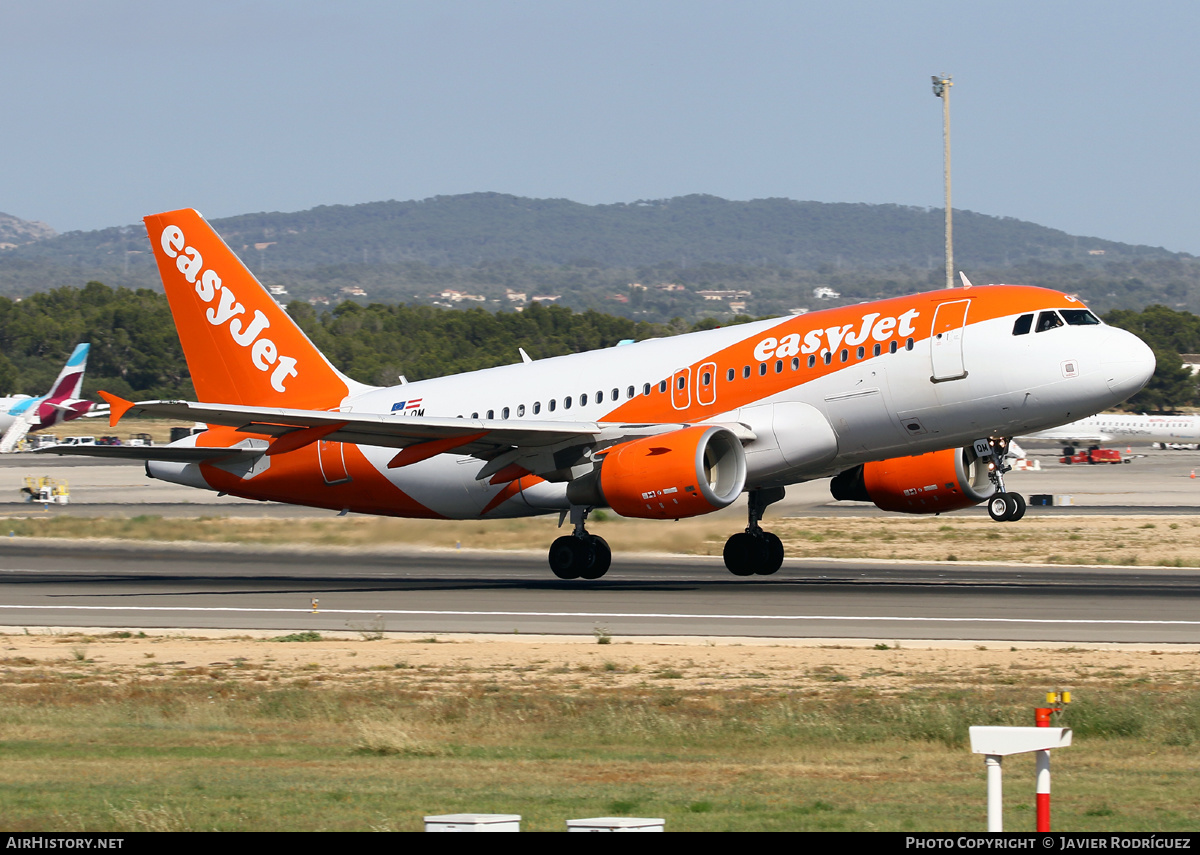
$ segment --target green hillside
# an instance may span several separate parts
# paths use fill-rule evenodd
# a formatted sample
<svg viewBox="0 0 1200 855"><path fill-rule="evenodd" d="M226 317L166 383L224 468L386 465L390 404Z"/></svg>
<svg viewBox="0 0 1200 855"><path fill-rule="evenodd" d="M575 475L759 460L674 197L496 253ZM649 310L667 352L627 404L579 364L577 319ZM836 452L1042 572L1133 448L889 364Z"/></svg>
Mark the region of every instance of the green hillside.
<svg viewBox="0 0 1200 855"><path fill-rule="evenodd" d="M737 202L704 195L592 207L566 200L539 200L492 193L477 193L415 201L320 207L296 213L261 213L216 220L212 224L265 283L280 286L288 297L336 305L357 289L359 302L450 304L443 290L473 295L465 304L497 310L522 304L535 296L554 297L578 310L599 309L635 320L664 322L676 316L691 320L736 314L767 315L814 307L814 288L825 287L841 293L831 301L848 302L939 287L943 280L943 216L940 210L889 205L837 204L771 199ZM1079 293L1097 309L1140 308L1154 302L1200 311L1200 261L1186 254L1071 235L1023 221L958 211L955 218L955 263L978 283L1005 281L1044 285ZM71 232L0 252L0 295L20 296L97 279L116 286L158 289L158 278L141 224L89 232ZM703 290L749 292L705 299Z"/></svg>

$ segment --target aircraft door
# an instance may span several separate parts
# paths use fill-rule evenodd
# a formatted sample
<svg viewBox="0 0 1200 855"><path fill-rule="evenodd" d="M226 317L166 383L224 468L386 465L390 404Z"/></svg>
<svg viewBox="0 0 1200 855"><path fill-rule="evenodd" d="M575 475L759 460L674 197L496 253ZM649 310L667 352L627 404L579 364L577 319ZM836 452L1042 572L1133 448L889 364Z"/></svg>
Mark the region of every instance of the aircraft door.
<svg viewBox="0 0 1200 855"><path fill-rule="evenodd" d="M326 485L345 483L351 480L344 458L344 443L335 441L319 440L317 444L320 469Z"/></svg>
<svg viewBox="0 0 1200 855"><path fill-rule="evenodd" d="M672 405L676 410L686 410L690 405L690 368L681 368L674 373L671 383Z"/></svg>
<svg viewBox="0 0 1200 855"><path fill-rule="evenodd" d="M940 382L960 379L967 376L963 355L963 337L970 300L961 300L940 304L935 313L930 338L931 344L932 382Z"/></svg>
<svg viewBox="0 0 1200 855"><path fill-rule="evenodd" d="M701 365L698 370L697 395L697 403L703 406L710 406L716 402L716 363L708 362Z"/></svg>

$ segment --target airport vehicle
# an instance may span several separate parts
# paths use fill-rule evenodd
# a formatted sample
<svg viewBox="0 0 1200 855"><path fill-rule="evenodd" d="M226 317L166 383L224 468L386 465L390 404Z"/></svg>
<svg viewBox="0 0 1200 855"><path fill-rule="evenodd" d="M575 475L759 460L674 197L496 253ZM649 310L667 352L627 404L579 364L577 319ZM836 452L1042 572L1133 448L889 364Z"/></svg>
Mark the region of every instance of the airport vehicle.
<svg viewBox="0 0 1200 855"><path fill-rule="evenodd" d="M1129 332L1106 326L1073 297L1040 288L1010 286L963 287L538 360L523 357L516 364L383 388L366 386L343 375L323 356L196 211L187 209L149 216L145 221L199 400L132 402L104 393L113 425L128 412L203 422L209 429L165 446L48 450L143 459L154 478L240 496L353 512L427 518L491 518L557 513L574 527L548 550L550 567L559 578L598 578L610 567L611 548L584 526L591 510L607 506L624 516L670 520L713 512L748 492L748 525L724 545L725 566L736 575L768 575L779 569L785 553L779 539L759 526L766 507L782 498L787 484L832 476L833 495L907 513L940 513L985 502L994 520L1017 520L1025 510L1025 499L1004 489L1004 450L1014 434L1045 429L1119 402L1143 387L1155 367L1151 350Z"/></svg>
<svg viewBox="0 0 1200 855"><path fill-rule="evenodd" d="M48 393L39 397L20 395L0 399L0 453L9 453L30 432L44 429L83 416L95 407L95 403L78 398L84 376L89 348L89 343L80 343L73 351Z"/></svg>
<svg viewBox="0 0 1200 855"><path fill-rule="evenodd" d="M1052 440L1062 444L1064 456L1072 456L1077 445L1092 446L1111 441L1130 442L1147 441L1170 445L1187 445L1200 443L1200 415L1168 415L1164 416L1139 414L1100 413L1062 426L1027 435L1029 439Z"/></svg>
<svg viewBox="0 0 1200 855"><path fill-rule="evenodd" d="M1106 449L1095 447L1084 451L1062 456L1059 462L1067 465L1074 464L1114 464L1129 463L1131 458L1123 458L1120 452L1115 449Z"/></svg>

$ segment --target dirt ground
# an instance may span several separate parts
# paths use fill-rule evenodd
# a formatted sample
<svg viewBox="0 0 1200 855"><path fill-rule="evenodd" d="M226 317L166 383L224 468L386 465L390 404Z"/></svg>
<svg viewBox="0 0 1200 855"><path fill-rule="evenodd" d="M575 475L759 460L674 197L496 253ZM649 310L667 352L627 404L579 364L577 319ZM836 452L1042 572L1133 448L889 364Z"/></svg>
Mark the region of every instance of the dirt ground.
<svg viewBox="0 0 1200 855"><path fill-rule="evenodd" d="M534 678L540 685L606 687L662 685L678 690L720 688L748 692L819 691L851 685L883 693L904 692L920 686L969 687L1025 685L1041 691L1079 690L1088 686L1194 686L1200 678L1200 646L989 644L907 642L883 650L871 643L739 639L610 639L533 636L423 636L390 634L378 639L368 632L327 634L317 641L273 641L268 633L227 635L173 631L129 637L109 630L42 630L0 635L0 686L14 687L64 678L111 683L165 679L302 682L306 686L378 681L403 670L407 679L482 681L513 689Z"/></svg>

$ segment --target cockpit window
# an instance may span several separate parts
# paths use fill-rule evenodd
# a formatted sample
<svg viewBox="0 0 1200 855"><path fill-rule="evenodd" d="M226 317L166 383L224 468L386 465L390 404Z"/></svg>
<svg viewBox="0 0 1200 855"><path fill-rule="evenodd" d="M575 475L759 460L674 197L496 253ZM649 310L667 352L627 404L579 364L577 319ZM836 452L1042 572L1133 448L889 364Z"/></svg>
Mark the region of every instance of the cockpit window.
<svg viewBox="0 0 1200 855"><path fill-rule="evenodd" d="M1036 332L1040 333L1063 325L1063 321L1056 312L1050 311L1044 311L1039 314L1037 323Z"/></svg>
<svg viewBox="0 0 1200 855"><path fill-rule="evenodd" d="M1031 329L1034 316L1033 314L1026 314L1021 316L1015 321L1013 331L1014 336L1024 335L1029 333Z"/></svg>
<svg viewBox="0 0 1200 855"><path fill-rule="evenodd" d="M1099 319L1087 309L1062 309L1060 313L1068 325L1098 325L1101 323Z"/></svg>

